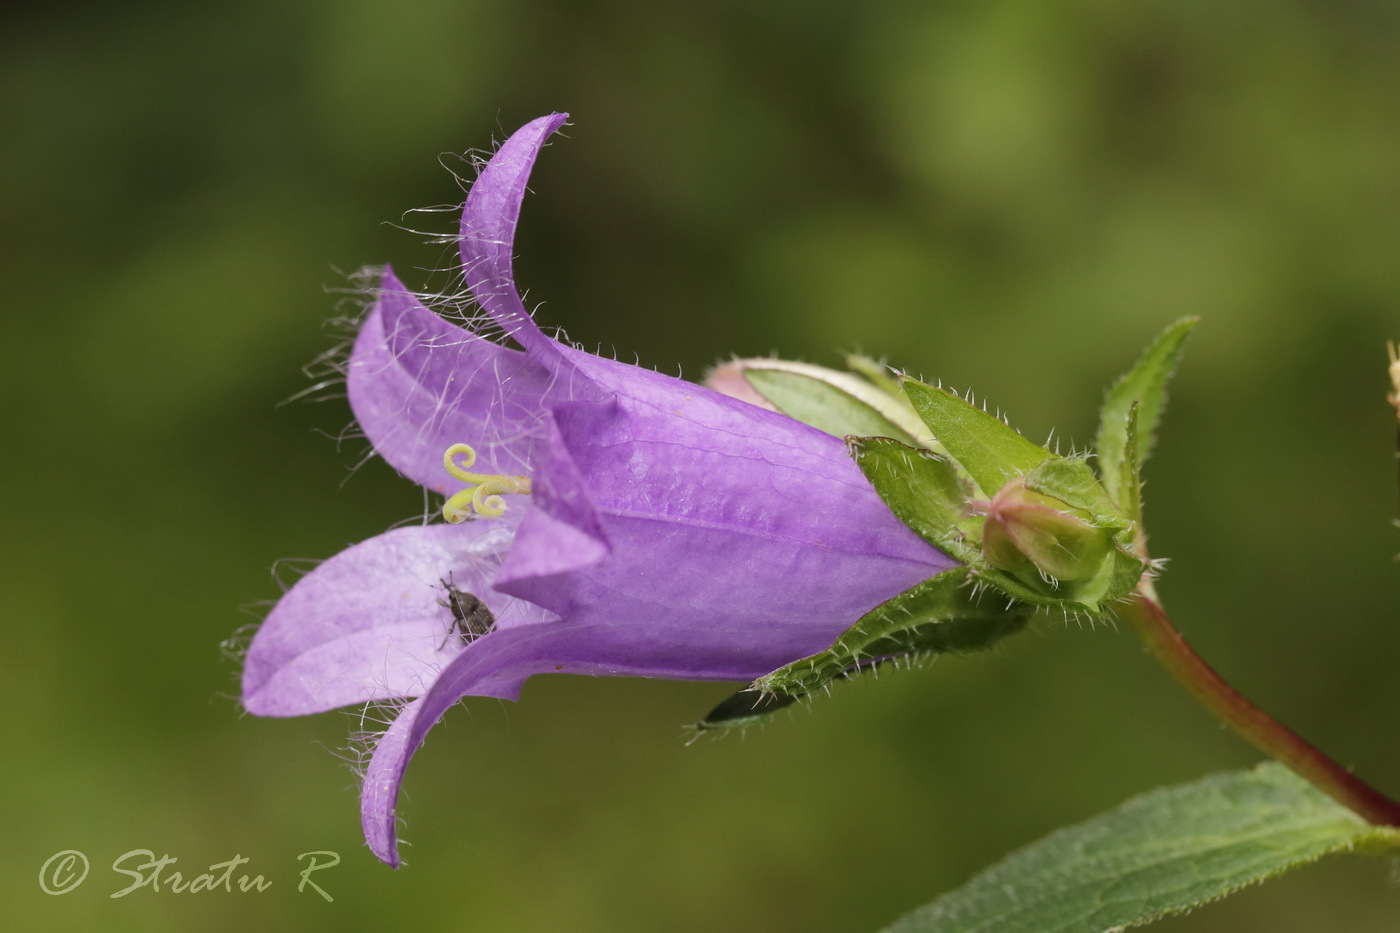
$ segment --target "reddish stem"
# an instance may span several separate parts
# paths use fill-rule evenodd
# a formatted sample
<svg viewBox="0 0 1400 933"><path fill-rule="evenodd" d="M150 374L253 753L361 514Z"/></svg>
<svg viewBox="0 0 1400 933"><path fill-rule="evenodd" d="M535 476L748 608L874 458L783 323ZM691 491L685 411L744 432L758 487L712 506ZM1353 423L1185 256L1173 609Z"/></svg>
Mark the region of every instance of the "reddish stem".
<svg viewBox="0 0 1400 933"><path fill-rule="evenodd" d="M1400 826L1400 804L1368 785L1240 694L1203 660L1186 641L1151 594L1139 592L1119 613L1131 621L1151 652L1200 703L1259 750L1276 759L1340 803L1375 825Z"/></svg>

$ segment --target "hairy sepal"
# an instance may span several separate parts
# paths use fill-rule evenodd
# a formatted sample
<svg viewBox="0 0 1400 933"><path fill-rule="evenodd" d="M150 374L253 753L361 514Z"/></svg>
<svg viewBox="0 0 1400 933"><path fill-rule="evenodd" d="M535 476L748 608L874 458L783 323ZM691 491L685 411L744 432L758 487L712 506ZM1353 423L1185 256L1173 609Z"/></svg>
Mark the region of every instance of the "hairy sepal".
<svg viewBox="0 0 1400 933"><path fill-rule="evenodd" d="M1070 615L1103 615L1112 603L1131 592L1147 566L1135 553L1136 525L1103 486L1082 457L1062 457L1025 439L1009 426L956 395L906 378L903 387L948 457L885 438L848 438L848 445L859 467L893 513L925 540L966 564L972 577L1009 598ZM1051 501L1063 509L1038 538L1035 527L1009 537L1019 540L1038 539L1042 550L1030 547L1008 560L1006 527L998 526L991 541L987 535L987 514L1009 503L997 497L1004 490L1014 490L1039 503ZM1079 547L1085 540L1095 542L1091 548Z"/></svg>
<svg viewBox="0 0 1400 933"><path fill-rule="evenodd" d="M1140 518L1137 479L1154 443L1156 431L1165 406L1168 382L1180 360L1185 341L1200 318L1190 317L1176 321L1164 330L1148 347L1135 365L1108 390L1102 411L1095 445L1104 487L1133 519Z"/></svg>
<svg viewBox="0 0 1400 933"><path fill-rule="evenodd" d="M748 725L835 680L844 679L888 661L926 654L965 653L981 650L1022 629L1029 618L1027 612L1008 608L995 597L980 598L965 566L935 576L889 600L867 613L826 651L791 663L755 681L752 686L723 702L696 726L702 730Z"/></svg>

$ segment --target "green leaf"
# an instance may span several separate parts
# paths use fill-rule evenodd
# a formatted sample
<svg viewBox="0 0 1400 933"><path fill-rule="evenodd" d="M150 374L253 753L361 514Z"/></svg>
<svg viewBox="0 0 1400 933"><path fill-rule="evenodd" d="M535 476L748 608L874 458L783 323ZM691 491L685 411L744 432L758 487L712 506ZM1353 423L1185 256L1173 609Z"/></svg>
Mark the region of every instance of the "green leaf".
<svg viewBox="0 0 1400 933"><path fill-rule="evenodd" d="M999 419L946 390L928 386L905 376L902 385L915 410L941 445L988 495L995 493L1008 480L1029 471L1054 455L1025 438Z"/></svg>
<svg viewBox="0 0 1400 933"><path fill-rule="evenodd" d="M833 435L878 435L896 438L908 444L915 444L910 429L918 430L917 421L909 416L896 397L887 395L879 388L853 375L810 365L773 360L769 369L759 361L745 361L744 375L750 385L784 414Z"/></svg>
<svg viewBox="0 0 1400 933"><path fill-rule="evenodd" d="M930 543L964 562L976 558L977 550L966 543L957 526L966 516L966 503L969 491L949 460L925 449L916 448L885 437L853 437L848 440L851 453L866 477L896 517Z"/></svg>
<svg viewBox="0 0 1400 933"><path fill-rule="evenodd" d="M1102 412L1095 446L1104 485L1117 502L1124 503L1128 474L1140 472L1142 465L1150 454L1156 431L1165 404L1167 383L1179 361L1185 339L1199 319L1192 317L1179 320L1164 330L1147 349L1137 363L1109 389ZM1132 463L1125 465L1125 456L1128 452L1128 417L1134 403L1138 404L1137 443Z"/></svg>
<svg viewBox="0 0 1400 933"><path fill-rule="evenodd" d="M1400 848L1400 829L1372 826L1279 764L1270 761L1250 771L1217 775L1186 785L1154 791L1087 822L1057 832L1017 852L944 897L902 918L884 933L1092 933L1136 926L1216 900L1244 887L1335 852L1363 849L1382 851Z"/></svg>

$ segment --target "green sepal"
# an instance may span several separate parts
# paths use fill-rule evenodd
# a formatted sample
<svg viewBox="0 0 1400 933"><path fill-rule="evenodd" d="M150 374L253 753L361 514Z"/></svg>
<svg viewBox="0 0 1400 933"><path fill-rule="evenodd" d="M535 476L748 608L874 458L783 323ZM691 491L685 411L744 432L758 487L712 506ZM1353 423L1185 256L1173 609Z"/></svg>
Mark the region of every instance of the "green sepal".
<svg viewBox="0 0 1400 933"><path fill-rule="evenodd" d="M1136 364L1111 387L1107 394L1101 416L1095 446L1104 485L1110 494L1136 520L1139 509L1128 510L1126 502L1137 499L1137 488L1129 489L1151 451L1159 421L1165 406L1167 384L1180 359L1185 340L1199 319L1192 317L1178 320L1164 330L1146 350ZM1129 418L1135 402L1137 406L1136 443L1129 443Z"/></svg>
<svg viewBox="0 0 1400 933"><path fill-rule="evenodd" d="M968 517L966 507L970 489L950 460L929 450L910 446L888 437L848 437L848 447L860 469L896 517L931 544L965 563L975 560L978 554L977 548L967 542L960 524Z"/></svg>
<svg viewBox="0 0 1400 933"><path fill-rule="evenodd" d="M762 693L750 687L733 694L716 706L702 719L693 726L694 730L701 731L742 728L758 723L772 713L792 705L800 700L801 696L772 693Z"/></svg>
<svg viewBox="0 0 1400 933"><path fill-rule="evenodd" d="M1003 601L993 597L982 601L969 582L969 568L957 567L939 574L903 592L865 614L825 651L792 663L757 680L753 686L760 691L791 695L807 694L837 676L877 660L927 651L938 653L976 651L1021 628L1026 620L1020 611L1007 609Z"/></svg>
<svg viewBox="0 0 1400 933"><path fill-rule="evenodd" d="M893 437L912 445L921 426L903 404L899 397L890 395L881 387L854 375L811 365L778 360L766 361L741 361L744 377L753 388L782 413L818 429L837 436L856 435L877 435Z"/></svg>
<svg viewBox="0 0 1400 933"><path fill-rule="evenodd" d="M1006 607L1004 601L990 594L981 600L969 582L968 568L960 566L937 575L901 593L867 613L826 651L794 662L755 681L753 685L723 701L694 727L702 731L749 726L769 713L785 707L832 681L841 680L888 661L924 654L967 653L987 648L1002 638L1021 630L1029 619L1028 611Z"/></svg>
<svg viewBox="0 0 1400 933"><path fill-rule="evenodd" d="M1055 455L1025 438L1004 422L953 393L926 385L909 377L902 377L902 386L913 407L938 442L987 494L993 493L1011 479L1028 472Z"/></svg>
<svg viewBox="0 0 1400 933"><path fill-rule="evenodd" d="M885 364L862 354L846 354L845 361L848 369L862 376L893 398L904 399L898 378L892 375ZM911 415L913 410L909 408Z"/></svg>
<svg viewBox="0 0 1400 933"><path fill-rule="evenodd" d="M894 515L928 542L968 565L975 578L1015 599L1072 613L1102 614L1110 603L1130 593L1146 567L1132 552L1135 525L1119 510L1083 459L1058 457L1042 450L1046 458L1023 476L1027 489L1055 498L1087 515L1092 525L1111 535L1114 545L1091 572L1074 581L1048 580L1033 570L1013 572L990 566L982 552L983 519L968 512L969 484L947 458L885 438L848 438L848 444L859 467Z"/></svg>
<svg viewBox="0 0 1400 933"><path fill-rule="evenodd" d="M1118 481L1119 489L1115 497L1118 501L1125 515L1139 525L1138 538L1142 540L1140 525L1142 518L1141 479L1141 470L1143 462L1140 452L1139 431L1138 427L1140 407L1138 402L1134 401L1129 410L1125 425L1124 448Z"/></svg>

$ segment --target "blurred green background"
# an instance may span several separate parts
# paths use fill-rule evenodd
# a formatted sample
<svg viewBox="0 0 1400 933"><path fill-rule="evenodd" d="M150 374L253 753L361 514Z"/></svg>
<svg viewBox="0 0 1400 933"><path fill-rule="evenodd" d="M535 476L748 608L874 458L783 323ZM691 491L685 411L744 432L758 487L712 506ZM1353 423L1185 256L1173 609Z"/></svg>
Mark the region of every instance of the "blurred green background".
<svg viewBox="0 0 1400 933"><path fill-rule="evenodd" d="M729 691L725 685L538 677L517 706L479 700L453 711L412 765L402 803L410 866L394 873L360 844L353 774L339 758L356 713L277 721L239 715L236 664L219 647L280 592L269 569L281 558L322 558L422 511L421 493L339 435L350 423L344 399L277 406L311 383L298 369L336 341L326 328L349 270L391 260L412 285L448 255L400 226L450 229L451 215L405 215L462 196L438 156L487 146L535 115L569 109L575 122L541 159L521 230L518 271L545 323L564 325L575 340L690 377L727 355L774 352L826 364L857 348L990 399L1028 434L1089 443L1101 390L1170 319L1200 314L1146 489L1155 553L1172 558L1160 590L1190 639L1240 689L1381 787L1400 793L1400 643L1393 416L1386 404L1384 339L1400 334L1400 6L1378 2L1034 2L706 3L321 0L12 6L0 27L0 254L7 294L0 340L4 458L3 679L16 708L6 720L0 790L0 926L24 930L445 929L494 931L873 931L1019 845L1151 788L1257 760L1173 687L1127 631L1047 623L992 654L869 679L740 738L684 745L682 728ZM1339 858L1157 927L1165 931L1395 931L1400 898L1388 861ZM109 864L138 847L176 856L187 874L240 854L275 883L265 894L112 894L127 882ZM94 874L73 894L43 895L36 874L51 853L85 851ZM336 850L344 861L316 877L336 900L295 892L298 853Z"/></svg>

